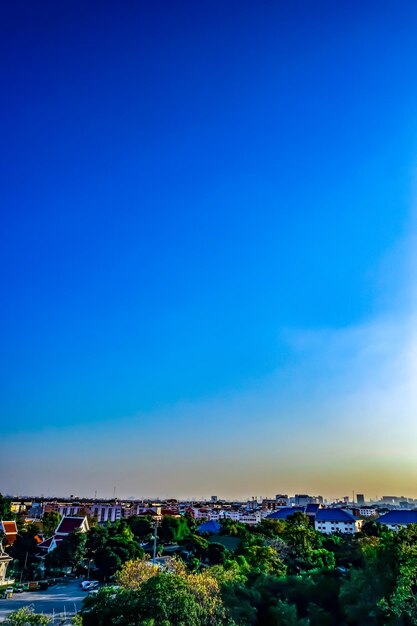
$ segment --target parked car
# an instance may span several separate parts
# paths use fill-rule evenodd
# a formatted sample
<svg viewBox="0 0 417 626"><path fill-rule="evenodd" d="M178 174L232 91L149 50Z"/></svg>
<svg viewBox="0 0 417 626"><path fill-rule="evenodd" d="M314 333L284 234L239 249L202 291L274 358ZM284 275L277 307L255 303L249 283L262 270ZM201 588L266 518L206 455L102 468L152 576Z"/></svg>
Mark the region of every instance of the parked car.
<svg viewBox="0 0 417 626"><path fill-rule="evenodd" d="M14 587L14 593L22 593L24 590L23 585L18 585Z"/></svg>
<svg viewBox="0 0 417 626"><path fill-rule="evenodd" d="M86 591L88 590L89 591L96 588L98 585L99 584L98 581L92 580L85 580L80 585L82 589Z"/></svg>
<svg viewBox="0 0 417 626"><path fill-rule="evenodd" d="M13 591L14 591L13 587L9 586L11 587L7 587L3 592L3 598L8 599L6 598L11 598L13 595Z"/></svg>

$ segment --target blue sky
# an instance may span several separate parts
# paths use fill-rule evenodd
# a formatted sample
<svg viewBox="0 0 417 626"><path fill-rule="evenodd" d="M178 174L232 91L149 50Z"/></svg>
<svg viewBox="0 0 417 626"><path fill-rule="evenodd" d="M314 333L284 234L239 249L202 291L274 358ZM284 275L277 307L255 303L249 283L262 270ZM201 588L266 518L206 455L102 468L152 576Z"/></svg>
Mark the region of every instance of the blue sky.
<svg viewBox="0 0 417 626"><path fill-rule="evenodd" d="M120 495L255 495L296 489L331 494L346 490L415 489L416 470L404 447L413 431L414 332L413 251L415 197L417 8L415 3L267 2L76 2L12 3L2 9L2 117L0 254L2 269L0 400L4 444L0 462L1 491L112 495L116 482ZM325 458L344 463L330 481ZM26 469L28 454L39 458L36 475Z"/></svg>

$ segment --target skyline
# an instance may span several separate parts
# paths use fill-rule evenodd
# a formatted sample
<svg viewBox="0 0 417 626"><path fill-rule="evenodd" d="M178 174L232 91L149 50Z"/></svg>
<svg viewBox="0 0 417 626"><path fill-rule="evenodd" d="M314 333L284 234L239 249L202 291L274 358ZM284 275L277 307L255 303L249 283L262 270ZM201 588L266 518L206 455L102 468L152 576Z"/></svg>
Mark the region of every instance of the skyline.
<svg viewBox="0 0 417 626"><path fill-rule="evenodd" d="M281 484L291 493L335 494L401 492L417 497L417 465L415 459L417 395L416 191L417 81L415 74L417 5L365 2L360 7L324 2L294 6L266 0L260 3L140 3L45 3L39 8L26 1L3 8L3 80L8 97L1 104L3 116L1 243L2 281L0 387L1 436L0 491L112 494L115 485L120 496L224 493L231 497L278 492Z"/></svg>

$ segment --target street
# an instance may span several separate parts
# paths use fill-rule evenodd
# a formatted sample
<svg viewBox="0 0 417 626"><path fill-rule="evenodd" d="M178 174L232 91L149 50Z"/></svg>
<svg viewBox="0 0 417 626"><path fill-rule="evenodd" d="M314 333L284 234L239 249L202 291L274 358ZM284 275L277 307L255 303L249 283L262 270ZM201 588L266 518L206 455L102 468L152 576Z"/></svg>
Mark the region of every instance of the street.
<svg viewBox="0 0 417 626"><path fill-rule="evenodd" d="M12 598L5 600L0 600L0 622L4 621L5 617L11 612L25 606L33 605L35 612L46 614L55 619L57 624L61 622L62 618L73 616L75 612L81 608L82 601L87 594L79 587L79 581L72 581L66 585L60 584L51 587L45 591L24 592L20 594L14 594Z"/></svg>

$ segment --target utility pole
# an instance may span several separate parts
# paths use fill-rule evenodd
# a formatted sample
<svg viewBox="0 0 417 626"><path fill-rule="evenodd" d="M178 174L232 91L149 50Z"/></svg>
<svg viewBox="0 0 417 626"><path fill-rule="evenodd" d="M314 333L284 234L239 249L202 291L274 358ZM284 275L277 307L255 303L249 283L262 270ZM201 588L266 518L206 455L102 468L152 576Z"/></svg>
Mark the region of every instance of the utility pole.
<svg viewBox="0 0 417 626"><path fill-rule="evenodd" d="M155 519L154 532L153 553L153 564L156 564L156 557L157 539L157 530L158 524L156 520Z"/></svg>
<svg viewBox="0 0 417 626"><path fill-rule="evenodd" d="M20 581L20 585L22 582L23 574L26 568L27 564L28 555L28 551L27 550L25 558L25 562L23 568L21 572Z"/></svg>

